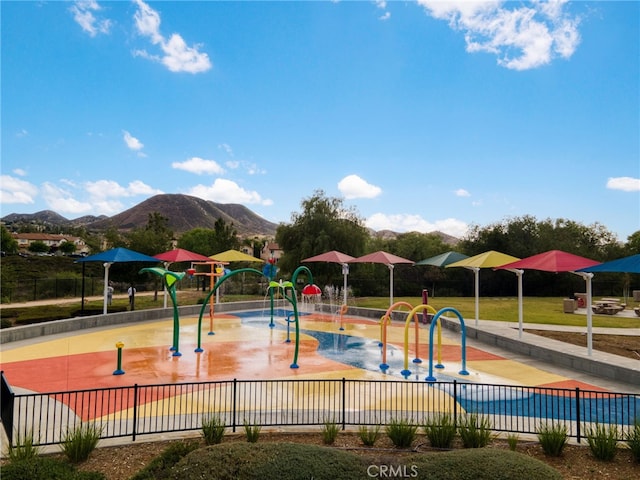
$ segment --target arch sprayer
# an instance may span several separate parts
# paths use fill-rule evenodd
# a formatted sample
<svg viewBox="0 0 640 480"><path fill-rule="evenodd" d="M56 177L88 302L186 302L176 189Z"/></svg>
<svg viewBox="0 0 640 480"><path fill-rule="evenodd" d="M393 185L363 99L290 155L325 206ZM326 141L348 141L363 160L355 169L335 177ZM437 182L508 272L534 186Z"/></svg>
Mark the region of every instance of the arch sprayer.
<svg viewBox="0 0 640 480"><path fill-rule="evenodd" d="M413 363L420 363L423 361L418 357L419 339L419 325L416 317L416 313L421 310L425 310L435 315L436 311L432 306L426 304L422 304L413 308L408 314L405 322L404 335L404 368L400 373L406 378L412 373L408 368L409 332L409 327L412 320L414 321L415 331L415 348L416 358L414 358ZM440 353L441 336L440 323L436 321L435 316L431 325L431 329L432 331L435 323L438 327L438 350ZM432 347L432 340L430 337L430 351Z"/></svg>
<svg viewBox="0 0 640 480"><path fill-rule="evenodd" d="M447 307L438 311L433 318L432 321L429 334L430 335L429 348L429 373L425 380L428 382L436 382L436 379L433 374L433 337L434 329L436 322L439 326L439 317L446 312L451 312L457 316L461 325L461 365L462 369L458 372L461 375L469 375L469 373L466 369L466 327L462 315L455 309L451 307ZM438 364L439 369L443 367Z"/></svg>

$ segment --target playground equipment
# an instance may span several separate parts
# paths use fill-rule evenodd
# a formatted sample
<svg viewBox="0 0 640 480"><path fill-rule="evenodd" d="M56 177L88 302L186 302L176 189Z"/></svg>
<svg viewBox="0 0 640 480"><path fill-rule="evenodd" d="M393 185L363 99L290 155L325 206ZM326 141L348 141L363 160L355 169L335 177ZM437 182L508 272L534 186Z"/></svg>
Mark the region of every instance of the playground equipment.
<svg viewBox="0 0 640 480"><path fill-rule="evenodd" d="M408 368L408 358L409 336L409 326L412 320L414 320L415 332L415 350L416 356L413 361L413 363L422 363L422 360L418 357L419 351L419 326L417 318L415 316L418 311L422 310L431 312L435 314L436 310L431 306L426 304L415 306L408 314L405 322L404 335L404 368L400 373L407 379L411 372ZM441 330L440 321L436 322L438 330L438 347L439 357L440 359L441 339ZM430 337L430 348L432 348L432 340Z"/></svg>
<svg viewBox="0 0 640 480"><path fill-rule="evenodd" d="M180 327L179 322L179 315L177 302L176 289L177 282L185 276L185 272L174 272L158 267L142 268L139 273L149 272L158 275L162 277L164 285L172 300L173 306L173 343L171 349L173 352L173 356L181 356L179 349L179 331Z"/></svg>
<svg viewBox="0 0 640 480"><path fill-rule="evenodd" d="M221 277L229 271L224 268L228 263L215 260L207 262L191 262L191 268L186 271L190 277L197 276L204 276L209 278L209 283L210 291L214 291L216 279ZM209 304L209 330L208 335L215 335L213 328L213 323L215 307L214 305L219 302L219 291L215 288L216 294L215 302L212 295L207 297ZM202 265L209 267L209 271L198 272L195 266ZM204 305L208 304L206 300L203 304Z"/></svg>
<svg viewBox="0 0 640 480"><path fill-rule="evenodd" d="M271 314L273 319L273 293L274 289L281 292L284 298L292 305L294 318L296 338L294 356L293 362L290 367L293 368L298 368L299 338L299 317L297 305L297 296L295 288L298 275L304 272L309 276L309 283L313 284L313 280L311 272L307 267L301 266L294 271L291 281L283 282L276 282L271 280L269 284L269 291L271 298ZM202 320L207 301L216 293L221 284L228 279L237 274L245 272L255 273L261 276L266 274L252 268L244 268L233 271L228 271L221 276L207 295L203 301L203 305L200 311L198 322L198 335L196 353L202 352L201 340ZM291 319L287 319L288 324Z"/></svg>
<svg viewBox="0 0 640 480"><path fill-rule="evenodd" d="M117 367L115 371L114 370L113 375L121 375L125 373L123 369L122 368L122 350L124 346L124 342L117 342L115 345L117 349Z"/></svg>
<svg viewBox="0 0 640 480"><path fill-rule="evenodd" d="M433 318L430 328L429 337L429 375L424 379L428 382L435 382L436 380L433 374L433 338L434 328L437 323L439 326L439 317L446 312L454 313L459 319L461 326L461 356L462 368L459 372L460 375L469 375L469 373L466 369L466 327L462 315L455 309L451 307L447 307L438 311ZM444 368L441 364L438 368Z"/></svg>

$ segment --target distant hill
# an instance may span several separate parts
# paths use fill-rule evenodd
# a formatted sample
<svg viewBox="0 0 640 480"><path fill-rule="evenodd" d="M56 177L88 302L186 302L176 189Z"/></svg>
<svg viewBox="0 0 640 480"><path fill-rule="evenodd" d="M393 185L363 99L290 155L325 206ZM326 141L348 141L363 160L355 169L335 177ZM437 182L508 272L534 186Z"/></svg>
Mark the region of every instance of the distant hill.
<svg viewBox="0 0 640 480"><path fill-rule="evenodd" d="M390 230L384 230L376 231L370 230L370 235L376 238L386 240L395 240L401 234ZM439 231L433 231L428 234L438 236L445 244L453 246L459 242L458 238Z"/></svg>
<svg viewBox="0 0 640 480"><path fill-rule="evenodd" d="M152 197L131 208L111 217L90 223L86 227L92 230L104 230L113 225L120 230L128 230L146 225L150 214L157 212L168 219L169 227L178 234L197 228L208 228L213 229L217 220L221 217L228 225L232 224L241 236L261 235L274 236L278 225L266 220L242 205L236 204L221 204L182 194L161 194Z"/></svg>
<svg viewBox="0 0 640 480"><path fill-rule="evenodd" d="M113 216L86 216L70 220L50 210L46 210L31 214L20 214L14 213L7 215L1 219L3 223L10 225L23 223L43 225L49 227L84 227L93 232L104 231L112 227L122 231L126 231L143 227L148 223L149 214L157 212L168 219L168 225L178 235L195 228L206 228L213 229L217 220L221 217L228 225L232 224L242 237L263 236L274 237L278 225L263 218L241 204L221 204L182 194L161 194L149 198L131 208ZM379 238L394 239L400 234L389 230L371 231L371 235ZM438 231L431 233L439 236L446 244L455 245L459 240L454 237Z"/></svg>
<svg viewBox="0 0 640 480"><path fill-rule="evenodd" d="M177 235L195 228L214 228L216 221L221 217L228 225L232 224L241 236L275 236L277 224L266 220L242 205L236 204L221 204L182 194L161 194L152 197L131 208L111 217L103 216L86 216L74 220L70 220L52 211L47 210L30 214L20 214L12 213L2 218L3 222L8 225L19 223L28 223L39 224L51 227L83 226L90 231L104 231L111 227L125 231L146 226L148 222L149 214L157 212L168 219L168 225Z"/></svg>

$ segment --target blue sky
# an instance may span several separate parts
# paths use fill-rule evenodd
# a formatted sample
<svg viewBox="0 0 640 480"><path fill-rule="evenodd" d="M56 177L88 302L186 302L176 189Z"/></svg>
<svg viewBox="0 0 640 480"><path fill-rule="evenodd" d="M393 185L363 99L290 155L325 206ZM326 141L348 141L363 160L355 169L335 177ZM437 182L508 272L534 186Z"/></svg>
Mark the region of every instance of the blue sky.
<svg viewBox="0 0 640 480"><path fill-rule="evenodd" d="M114 215L158 193L183 193L222 203L240 203L272 222L289 222L301 203L318 189L354 208L370 228L426 232L438 230L460 237L473 225L484 226L529 214L539 220L563 218L589 225L599 222L623 240L640 228L640 2L435 2L431 1L147 2L139 1L1 2L2 76L1 215L53 210L71 219L86 215Z"/></svg>

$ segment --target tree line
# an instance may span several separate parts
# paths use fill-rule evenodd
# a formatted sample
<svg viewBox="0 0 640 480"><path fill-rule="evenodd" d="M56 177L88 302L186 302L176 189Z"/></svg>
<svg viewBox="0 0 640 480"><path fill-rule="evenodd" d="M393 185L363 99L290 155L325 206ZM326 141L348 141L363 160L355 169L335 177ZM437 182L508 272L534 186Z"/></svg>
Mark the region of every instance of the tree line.
<svg viewBox="0 0 640 480"><path fill-rule="evenodd" d="M278 225L275 241L284 252L278 263L278 278L289 278L304 259L333 249L355 257L382 250L416 262L452 250L471 256L491 250L523 258L550 250L561 250L602 262L640 253L640 229L622 242L602 224L584 225L568 219L538 219L528 215L506 219L486 226L474 225L466 236L455 245L446 244L438 234L411 232L399 234L394 238L380 238L372 235L355 209L346 207L342 199L328 196L321 190L315 190L311 196L301 201L301 211L292 213L291 222ZM233 224L228 224L221 218L217 220L213 229L196 228L186 232L177 239L168 225L168 219L158 212L150 213L146 226L123 233L113 228L105 232L102 239L76 231L96 253L106 244L109 248L124 247L152 256L171 249L175 246L206 255L247 246L258 256L266 238L240 238ZM394 269L394 294L400 296L419 296L424 288L433 296L474 295L474 277L467 269L424 266L396 265ZM564 295L584 291L584 281L576 275L528 271L524 277L526 294L535 296ZM349 285L356 296L384 296L389 294L389 270L387 266L374 264L350 265ZM512 296L518 293L513 273L484 269L481 273L481 296ZM602 295L618 295L631 289L640 289L639 275L599 274L593 290ZM341 286L343 277L340 265L328 263L308 264L316 284ZM112 275L127 281L139 281L137 265L113 265ZM8 231L2 226L2 252L12 253L18 249Z"/></svg>

